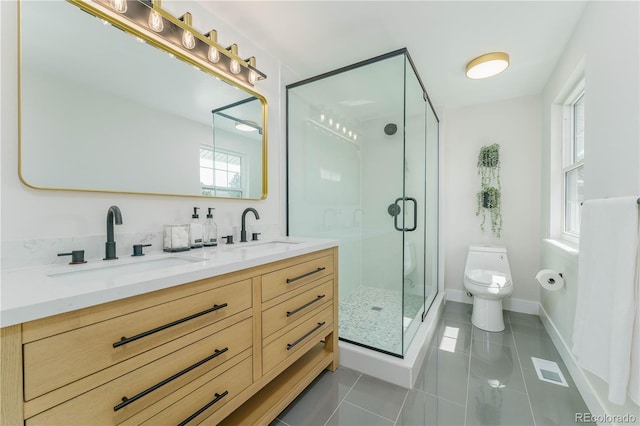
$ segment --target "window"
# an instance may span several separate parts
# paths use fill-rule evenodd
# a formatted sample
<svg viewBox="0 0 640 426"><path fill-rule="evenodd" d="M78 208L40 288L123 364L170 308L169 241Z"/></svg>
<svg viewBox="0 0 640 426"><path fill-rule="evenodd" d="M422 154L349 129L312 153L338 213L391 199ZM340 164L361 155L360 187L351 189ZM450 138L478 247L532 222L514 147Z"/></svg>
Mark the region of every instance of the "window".
<svg viewBox="0 0 640 426"><path fill-rule="evenodd" d="M224 197L242 198L243 194L243 159L242 155L228 151L222 150L214 150L209 146L200 146L200 178L203 195L212 195Z"/></svg>
<svg viewBox="0 0 640 426"><path fill-rule="evenodd" d="M563 166L563 234L571 238L577 238L579 234L581 215L581 204L584 198L584 154L585 108L584 83L582 82L570 95L563 107L564 122L562 162Z"/></svg>

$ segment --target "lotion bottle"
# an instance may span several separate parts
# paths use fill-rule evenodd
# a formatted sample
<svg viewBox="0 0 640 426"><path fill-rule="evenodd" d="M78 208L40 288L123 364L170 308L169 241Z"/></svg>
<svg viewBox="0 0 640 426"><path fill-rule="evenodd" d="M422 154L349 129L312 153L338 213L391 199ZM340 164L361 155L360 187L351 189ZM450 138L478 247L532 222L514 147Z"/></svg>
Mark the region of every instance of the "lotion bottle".
<svg viewBox="0 0 640 426"><path fill-rule="evenodd" d="M213 216L212 211L216 209L212 208L208 208L208 212L205 223L203 225L203 240L204 246L210 247L217 246L217 225L213 220Z"/></svg>
<svg viewBox="0 0 640 426"><path fill-rule="evenodd" d="M192 249L197 248L201 248L203 245L203 226L199 220L199 216L197 211L199 208L197 207L192 208L194 211L190 225L190 246Z"/></svg>

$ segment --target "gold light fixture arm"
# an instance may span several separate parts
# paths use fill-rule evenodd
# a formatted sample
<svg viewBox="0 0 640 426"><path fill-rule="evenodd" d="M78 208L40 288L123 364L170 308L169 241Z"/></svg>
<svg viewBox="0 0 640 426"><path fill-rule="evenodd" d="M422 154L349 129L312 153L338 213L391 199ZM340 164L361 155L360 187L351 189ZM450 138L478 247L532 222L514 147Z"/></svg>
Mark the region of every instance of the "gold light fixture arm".
<svg viewBox="0 0 640 426"><path fill-rule="evenodd" d="M257 69L255 60L245 60L238 56L238 47L235 43L226 49L218 44L216 31L212 30L205 34L198 32L192 25L192 15L188 11L179 17L175 17L161 8L161 0L68 0L84 10L99 17L124 30L130 32L148 42L159 46L164 45L168 42L174 50L179 49L178 56L198 67L206 66L214 70L224 80L230 81L253 87L257 81L266 79L266 75Z"/></svg>

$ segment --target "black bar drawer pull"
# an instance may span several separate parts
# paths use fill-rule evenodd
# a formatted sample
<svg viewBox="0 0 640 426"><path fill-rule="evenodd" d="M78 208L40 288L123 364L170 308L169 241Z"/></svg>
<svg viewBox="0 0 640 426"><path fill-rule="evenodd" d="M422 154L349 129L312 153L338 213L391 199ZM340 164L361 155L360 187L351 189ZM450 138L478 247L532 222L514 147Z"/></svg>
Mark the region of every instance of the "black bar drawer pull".
<svg viewBox="0 0 640 426"><path fill-rule="evenodd" d="M312 334L323 326L326 322L317 323L317 324L318 325L294 342L289 344L287 344L287 350L289 350L296 346L298 344Z"/></svg>
<svg viewBox="0 0 640 426"><path fill-rule="evenodd" d="M286 316L289 317L293 315L307 307L317 302L325 297L326 295L322 294L324 295L318 295L316 298L297 308L292 311L287 311Z"/></svg>
<svg viewBox="0 0 640 426"><path fill-rule="evenodd" d="M220 350L215 349L213 354L190 366L177 373L153 386L141 392L130 398L124 397L122 398L122 402L114 407L114 411L117 411L121 409L172 381L194 369L228 351L228 346Z"/></svg>
<svg viewBox="0 0 640 426"><path fill-rule="evenodd" d="M316 270L309 272L294 278L288 278L286 281L286 283L290 283L306 277L322 271L326 269L326 267L318 267Z"/></svg>
<svg viewBox="0 0 640 426"><path fill-rule="evenodd" d="M229 393L228 391L225 391L221 394L216 393L214 394L215 398L212 401L208 403L196 412L180 423L179 424L178 426L183 426L195 418L210 407L219 401Z"/></svg>
<svg viewBox="0 0 640 426"><path fill-rule="evenodd" d="M150 330L144 332L129 338L123 336L120 341L113 343L113 347L116 348L126 344L158 332L190 320L215 311L228 306L227 302L220 305L215 305L211 308L189 316L172 322L161 326L154 329Z"/></svg>

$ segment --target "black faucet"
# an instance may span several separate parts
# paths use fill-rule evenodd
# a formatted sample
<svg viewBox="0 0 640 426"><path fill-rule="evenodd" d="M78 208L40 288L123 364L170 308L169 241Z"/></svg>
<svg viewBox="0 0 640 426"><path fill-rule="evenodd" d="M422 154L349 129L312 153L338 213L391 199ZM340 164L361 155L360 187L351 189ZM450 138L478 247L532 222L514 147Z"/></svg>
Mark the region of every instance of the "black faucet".
<svg viewBox="0 0 640 426"><path fill-rule="evenodd" d="M108 260L117 259L116 252L116 243L114 237L114 221L116 225L120 225L123 223L120 208L114 205L108 209L107 218L107 241L105 244L105 258L102 260Z"/></svg>
<svg viewBox="0 0 640 426"><path fill-rule="evenodd" d="M253 208L246 208L242 214L241 227L241 238L240 242L247 242L246 221L246 216L248 212L253 212L255 216L255 217L258 221L260 218L258 212Z"/></svg>

